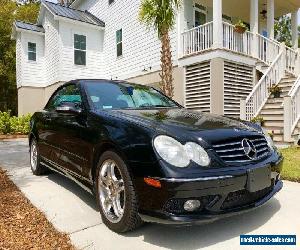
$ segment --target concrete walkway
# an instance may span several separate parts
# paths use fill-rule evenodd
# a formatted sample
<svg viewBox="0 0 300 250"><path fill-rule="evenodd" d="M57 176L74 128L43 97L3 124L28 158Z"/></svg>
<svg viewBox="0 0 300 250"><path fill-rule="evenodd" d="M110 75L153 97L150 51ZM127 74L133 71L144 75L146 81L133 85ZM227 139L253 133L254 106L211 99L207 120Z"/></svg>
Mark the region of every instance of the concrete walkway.
<svg viewBox="0 0 300 250"><path fill-rule="evenodd" d="M239 238L240 234L300 234L300 183L284 182L284 188L279 194L264 206L246 214L224 219L211 224L189 227L174 227L152 224L147 224L138 230L125 235L119 235L110 231L102 223L93 197L71 181L57 174L40 177L33 176L30 171L27 140L0 142L0 166L8 171L10 177L32 203L43 212L59 231L68 233L74 245L80 249L99 249L103 250L122 249L176 249L180 250L185 249L255 249L239 246ZM270 247L262 246L261 249L285 249L281 247Z"/></svg>

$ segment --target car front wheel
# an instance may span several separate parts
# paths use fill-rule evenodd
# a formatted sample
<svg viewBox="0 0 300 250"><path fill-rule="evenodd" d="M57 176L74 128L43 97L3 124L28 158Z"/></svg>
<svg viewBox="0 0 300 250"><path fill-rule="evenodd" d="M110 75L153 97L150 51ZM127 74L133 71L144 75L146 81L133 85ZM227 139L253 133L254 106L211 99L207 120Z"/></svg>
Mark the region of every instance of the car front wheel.
<svg viewBox="0 0 300 250"><path fill-rule="evenodd" d="M43 166L40 163L40 158L38 145L36 139L33 138L30 143L30 162L32 173L35 175L42 175L46 173L47 171L47 169Z"/></svg>
<svg viewBox="0 0 300 250"><path fill-rule="evenodd" d="M118 155L118 154L112 151L106 151L100 158L96 174L96 189L97 201L100 208L101 217L105 225L115 232L122 233L133 230L142 224L142 222L138 214L137 198L130 174L126 165L122 159Z"/></svg>

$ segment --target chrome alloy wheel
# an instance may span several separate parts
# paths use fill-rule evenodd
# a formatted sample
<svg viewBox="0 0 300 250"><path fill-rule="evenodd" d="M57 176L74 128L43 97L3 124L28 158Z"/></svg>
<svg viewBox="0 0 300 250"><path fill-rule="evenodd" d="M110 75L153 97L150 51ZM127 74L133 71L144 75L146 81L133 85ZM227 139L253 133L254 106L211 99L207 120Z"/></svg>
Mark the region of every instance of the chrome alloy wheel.
<svg viewBox="0 0 300 250"><path fill-rule="evenodd" d="M98 182L99 198L101 206L106 217L110 222L114 223L118 223L122 218L124 213L125 201L125 192L124 183L121 172L118 167L115 161L108 159L102 163L98 177Z"/></svg>
<svg viewBox="0 0 300 250"><path fill-rule="evenodd" d="M37 147L36 142L33 140L31 144L30 153L30 160L31 166L33 171L36 171L37 169L37 162L38 158Z"/></svg>

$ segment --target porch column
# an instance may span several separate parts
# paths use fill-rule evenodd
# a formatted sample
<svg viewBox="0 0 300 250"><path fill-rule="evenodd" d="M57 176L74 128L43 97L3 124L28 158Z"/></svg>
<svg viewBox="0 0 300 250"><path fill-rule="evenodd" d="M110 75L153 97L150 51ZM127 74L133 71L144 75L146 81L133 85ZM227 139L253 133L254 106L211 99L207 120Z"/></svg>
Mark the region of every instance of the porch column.
<svg viewBox="0 0 300 250"><path fill-rule="evenodd" d="M292 47L296 49L298 48L298 19L297 21L298 17L298 10L291 13L292 34Z"/></svg>
<svg viewBox="0 0 300 250"><path fill-rule="evenodd" d="M222 0L213 0L213 47L214 49L223 47L223 36L222 17Z"/></svg>
<svg viewBox="0 0 300 250"><path fill-rule="evenodd" d="M267 3L267 26L268 38L273 39L274 39L274 15L275 9L274 0L268 0Z"/></svg>
<svg viewBox="0 0 300 250"><path fill-rule="evenodd" d="M184 14L185 9L184 6L184 0L181 7L178 11L177 20L177 32L178 36L177 43L177 48L178 58L180 58L184 55L184 51L183 42L182 32L184 32L186 28Z"/></svg>
<svg viewBox="0 0 300 250"><path fill-rule="evenodd" d="M258 37L255 35L259 33L258 26L259 28L259 15L258 0L251 0L250 9L250 31L254 34L252 44L252 56L254 57L258 57Z"/></svg>

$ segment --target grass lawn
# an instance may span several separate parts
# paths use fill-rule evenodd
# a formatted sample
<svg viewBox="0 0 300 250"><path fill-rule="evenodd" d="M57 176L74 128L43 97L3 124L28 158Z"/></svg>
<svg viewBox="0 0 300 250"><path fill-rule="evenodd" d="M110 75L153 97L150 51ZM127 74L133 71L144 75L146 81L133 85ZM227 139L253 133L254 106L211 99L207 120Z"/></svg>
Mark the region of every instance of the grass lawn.
<svg viewBox="0 0 300 250"><path fill-rule="evenodd" d="M284 160L283 169L281 174L282 178L283 179L287 180L300 182L300 147L290 147L288 148L279 150L282 152L282 153L285 159Z"/></svg>

